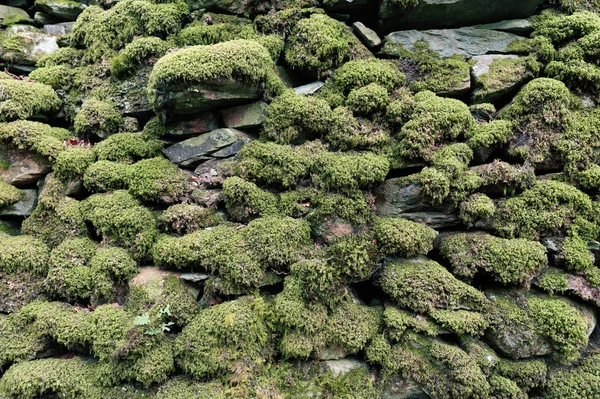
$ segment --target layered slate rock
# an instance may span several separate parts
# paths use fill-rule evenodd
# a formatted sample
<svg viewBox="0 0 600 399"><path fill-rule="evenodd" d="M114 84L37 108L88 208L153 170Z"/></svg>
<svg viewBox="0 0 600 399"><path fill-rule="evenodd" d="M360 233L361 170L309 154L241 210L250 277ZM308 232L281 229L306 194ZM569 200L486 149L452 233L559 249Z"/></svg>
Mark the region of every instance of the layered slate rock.
<svg viewBox="0 0 600 399"><path fill-rule="evenodd" d="M450 28L503 20L530 17L542 2L542 0L425 0L417 1L414 7L406 7L398 6L391 0L383 0L379 12L380 26L383 31L390 31L396 29L409 29Z"/></svg>
<svg viewBox="0 0 600 399"><path fill-rule="evenodd" d="M519 57L515 55L495 55L485 55L472 57L474 64L471 69L471 75L475 89L471 96L474 103L496 103L500 100L517 92L533 75L527 68L527 59Z"/></svg>
<svg viewBox="0 0 600 399"><path fill-rule="evenodd" d="M165 155L173 162L182 166L196 165L213 157L225 158L236 154L243 145L252 139L246 134L236 129L222 128L183 141L170 146L165 149Z"/></svg>
<svg viewBox="0 0 600 399"><path fill-rule="evenodd" d="M456 29L437 29L420 31L416 30L397 31L391 33L385 37L386 44L402 45L407 51L413 51L415 43L420 42L424 42L428 43L430 48L436 52L443 58L458 54L470 57L494 53L506 53L508 45L516 40L523 38L514 34L498 31L486 29L479 29L471 27L464 27Z"/></svg>
<svg viewBox="0 0 600 399"><path fill-rule="evenodd" d="M87 6L77 1L65 0L37 0L35 5L37 9L62 21L74 21L83 11Z"/></svg>
<svg viewBox="0 0 600 399"><path fill-rule="evenodd" d="M240 106L227 109L221 111L220 114L226 127L231 128L243 129L248 128L257 128L261 126L264 120L268 107L268 105L264 102L260 101L255 103Z"/></svg>
<svg viewBox="0 0 600 399"><path fill-rule="evenodd" d="M37 190L33 189L25 189L27 190L22 190L24 194L24 198L20 201L4 208L0 209L0 216L21 217L26 217L32 214L37 205L38 195Z"/></svg>

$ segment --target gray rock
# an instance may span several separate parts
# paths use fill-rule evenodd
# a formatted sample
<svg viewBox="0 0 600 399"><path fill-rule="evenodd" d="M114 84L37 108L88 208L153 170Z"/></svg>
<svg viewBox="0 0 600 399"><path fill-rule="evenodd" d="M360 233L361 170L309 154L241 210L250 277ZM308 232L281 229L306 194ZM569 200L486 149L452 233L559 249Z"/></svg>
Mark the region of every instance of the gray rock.
<svg viewBox="0 0 600 399"><path fill-rule="evenodd" d="M206 273L183 273L178 277L182 280L194 283L196 283L204 281L210 278L210 275Z"/></svg>
<svg viewBox="0 0 600 399"><path fill-rule="evenodd" d="M434 229L452 227L461 225L461 221L456 213L449 213L428 211L422 211L424 212L403 213L398 216L401 218L406 219L423 224L427 225L429 227Z"/></svg>
<svg viewBox="0 0 600 399"><path fill-rule="evenodd" d="M514 19L512 20L506 20L493 23L477 25L473 26L474 28L495 30L527 36L533 32L533 28L529 19Z"/></svg>
<svg viewBox="0 0 600 399"><path fill-rule="evenodd" d="M514 55L498 55L488 55L476 56L471 59L476 63L471 68L471 76L475 89L471 97L473 103L494 103L517 92L525 83L533 77L531 73L527 71L527 60ZM490 78L490 69L495 63L504 61L509 59L511 73L503 73L503 79L500 79L492 73ZM486 79L491 79L496 83L492 86L486 84ZM510 68L503 68L505 70ZM506 65L501 66L506 67Z"/></svg>
<svg viewBox="0 0 600 399"><path fill-rule="evenodd" d="M324 86L324 82L318 81L311 83L297 87L294 88L295 93L299 95L310 95L315 93L319 90Z"/></svg>
<svg viewBox="0 0 600 399"><path fill-rule="evenodd" d="M5 37L18 37L23 46L21 48L8 50L3 53L1 59L7 63L16 64L27 66L34 66L43 55L55 53L59 48L57 42L56 36L46 34L35 28L27 25L13 25L6 29L4 33Z"/></svg>
<svg viewBox="0 0 600 399"><path fill-rule="evenodd" d="M87 6L79 2L75 1L47 0L42 1L37 1L36 6L40 11L53 16L63 21L75 21Z"/></svg>
<svg viewBox="0 0 600 399"><path fill-rule="evenodd" d="M430 399L430 396L425 393L417 383L410 379L403 378L400 374L395 374L389 378L382 394L382 399Z"/></svg>
<svg viewBox="0 0 600 399"><path fill-rule="evenodd" d="M223 110L219 112L226 127L231 128L243 129L250 128L255 128L259 127L263 124L268 106L265 102L261 101L250 104L243 105Z"/></svg>
<svg viewBox="0 0 600 399"><path fill-rule="evenodd" d="M458 54L470 57L492 53L506 53L507 46L515 40L523 39L522 37L509 33L485 29L478 29L471 27L466 27L455 29L440 29L419 31L417 30L410 30L393 32L385 37L386 44L384 45L383 52L385 53L387 45L392 47L400 45L407 50L412 51L416 42L425 42L429 44L431 49L435 51L443 58Z"/></svg>
<svg viewBox="0 0 600 399"><path fill-rule="evenodd" d="M380 28L386 32L396 29L418 29L449 28L488 23L511 19L527 18L534 13L543 0L420 0L417 6L409 10L403 9L395 5L392 0L382 0L379 11Z"/></svg>
<svg viewBox="0 0 600 399"><path fill-rule="evenodd" d="M173 162L179 164L192 161L208 155L233 144L246 135L244 133L234 129L222 128L183 141L170 146L165 149L166 156Z"/></svg>
<svg viewBox="0 0 600 399"><path fill-rule="evenodd" d="M23 190L25 197L23 200L16 203L10 206L6 207L0 209L0 216L21 217L26 217L30 215L36 207L37 204L38 194L37 190L33 189L27 189Z"/></svg>
<svg viewBox="0 0 600 399"><path fill-rule="evenodd" d="M5 145L0 147L0 179L8 183L17 187L25 187L33 185L41 178L50 172L51 168L44 160L39 157L35 157L26 151L20 150ZM1 164L8 165L5 169Z"/></svg>
<svg viewBox="0 0 600 399"><path fill-rule="evenodd" d="M346 355L345 351L339 346L332 345L321 349L316 355L317 360L325 360L336 361L344 358Z"/></svg>
<svg viewBox="0 0 600 399"><path fill-rule="evenodd" d="M60 23L62 21L56 17L49 14L43 12L37 11L34 15L34 19L39 25L43 25Z"/></svg>
<svg viewBox="0 0 600 399"><path fill-rule="evenodd" d="M53 35L61 35L70 34L72 31L74 24L74 22L64 22L60 23L52 24L47 24L43 26L43 30L48 34Z"/></svg>
<svg viewBox="0 0 600 399"><path fill-rule="evenodd" d="M364 362L358 359L352 358L343 358L345 359L332 360L328 360L321 363L327 371L331 371L332 374L335 378L339 375L344 375L357 368L369 369L368 365Z"/></svg>
<svg viewBox="0 0 600 399"><path fill-rule="evenodd" d="M5 5L0 5L0 21L2 21L7 18L9 17L13 17L18 16L29 18L29 16L25 10L15 7L13 7Z"/></svg>
<svg viewBox="0 0 600 399"><path fill-rule="evenodd" d="M255 139L251 136L246 134L241 134L236 142L229 146L222 149L211 154L212 157L219 158L229 158L235 155L248 143Z"/></svg>
<svg viewBox="0 0 600 399"><path fill-rule="evenodd" d="M213 159L201 164L194 170L194 174L196 174L198 183L210 187L221 187L226 178L233 175L233 166L235 162L235 158L230 158L226 159Z"/></svg>
<svg viewBox="0 0 600 399"><path fill-rule="evenodd" d="M222 126L219 116L216 112L205 112L199 114L192 119L179 121L166 125L166 135L170 136L181 137L194 136L221 128Z"/></svg>
<svg viewBox="0 0 600 399"><path fill-rule="evenodd" d="M261 93L260 89L251 85L231 79L216 79L212 81L199 84L170 84L157 88L156 106L162 108L167 114L178 115L193 114L202 111L218 109L239 105L257 100L261 97Z"/></svg>
<svg viewBox="0 0 600 399"><path fill-rule="evenodd" d="M121 113L125 116L137 117L154 114L152 107L146 95L146 89L151 67L137 69L135 74L124 79L115 80L111 85L110 95L107 96L107 99L115 103Z"/></svg>
<svg viewBox="0 0 600 399"><path fill-rule="evenodd" d="M217 208L222 205L224 205L224 195L222 189L199 189L192 192L191 197L194 202L207 208Z"/></svg>
<svg viewBox="0 0 600 399"><path fill-rule="evenodd" d="M372 49L379 47L382 43L382 41L375 31L367 27L361 22L357 21L352 24L352 28L357 36L367 48Z"/></svg>

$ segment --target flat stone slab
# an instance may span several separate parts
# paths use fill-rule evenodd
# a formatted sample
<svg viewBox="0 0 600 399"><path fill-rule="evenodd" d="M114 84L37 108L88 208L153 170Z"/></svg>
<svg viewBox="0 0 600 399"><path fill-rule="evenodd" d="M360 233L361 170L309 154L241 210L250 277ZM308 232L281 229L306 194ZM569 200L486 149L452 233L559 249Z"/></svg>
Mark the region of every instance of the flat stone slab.
<svg viewBox="0 0 600 399"><path fill-rule="evenodd" d="M235 129L226 128L222 128L194 137L172 145L165 149L165 155L173 162L179 164L188 164L192 161L200 159L218 151L235 143L246 136L244 133Z"/></svg>
<svg viewBox="0 0 600 399"><path fill-rule="evenodd" d="M263 124L268 106L265 102L261 101L250 104L243 105L223 110L219 112L226 127L231 128L243 129L250 128L255 128L259 127Z"/></svg>
<svg viewBox="0 0 600 399"><path fill-rule="evenodd" d="M473 26L474 28L483 29L487 29L500 31L522 35L528 35L534 30L529 19L514 19L512 20L506 20L493 23L486 24L482 24Z"/></svg>
<svg viewBox="0 0 600 399"><path fill-rule="evenodd" d="M320 81L316 81L305 85L299 86L294 88L295 93L299 95L310 95L315 93L319 90L324 86L324 82Z"/></svg>
<svg viewBox="0 0 600 399"><path fill-rule="evenodd" d="M489 55L476 56L471 59L476 63L471 68L471 78L473 82L474 91L471 96L472 103L497 103L502 99L512 95L518 91L518 89L534 76L527 69L527 62L526 58L521 58L516 55L491 54ZM496 71L500 70L512 72L502 74L502 78L498 77L497 72L489 71L496 64ZM493 85L485 84L491 80L495 83Z"/></svg>
<svg viewBox="0 0 600 399"><path fill-rule="evenodd" d="M4 208L0 208L0 216L22 217L26 217L30 215L35 209L37 205L38 194L37 190L33 189L28 189L22 190L25 194L25 198L23 200Z"/></svg>
<svg viewBox="0 0 600 399"><path fill-rule="evenodd" d="M442 58L446 58L456 54L472 57L492 53L506 53L507 46L513 41L522 39L522 37L515 34L486 29L479 29L470 27L455 29L438 29L421 31L415 30L400 31L394 32L385 37L386 43L383 52L387 46L401 45L406 50L413 51L415 42L425 42L429 44L430 48L438 53Z"/></svg>
<svg viewBox="0 0 600 399"><path fill-rule="evenodd" d="M362 43L370 49L373 49L378 47L382 44L382 40L375 31L367 27L361 22L357 21L352 24L353 30Z"/></svg>

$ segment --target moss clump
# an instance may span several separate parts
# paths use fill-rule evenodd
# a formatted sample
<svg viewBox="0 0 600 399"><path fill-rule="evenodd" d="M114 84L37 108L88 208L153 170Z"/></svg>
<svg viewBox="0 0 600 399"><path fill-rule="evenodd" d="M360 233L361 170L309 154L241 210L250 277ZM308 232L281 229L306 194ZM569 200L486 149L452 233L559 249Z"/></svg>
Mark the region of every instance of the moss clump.
<svg viewBox="0 0 600 399"><path fill-rule="evenodd" d="M600 355L596 353L586 358L579 364L575 367L569 370L561 369L557 369L549 373L545 394L548 399L592 399L600 394Z"/></svg>
<svg viewBox="0 0 600 399"><path fill-rule="evenodd" d="M347 105L355 114L367 116L375 114L384 111L390 100L387 89L377 84L372 83L368 85L351 91L348 96L347 101Z"/></svg>
<svg viewBox="0 0 600 399"><path fill-rule="evenodd" d="M484 194L477 193L472 195L465 201L461 202L459 212L459 216L462 222L469 228L478 220L487 219L494 215L495 207L493 200Z"/></svg>
<svg viewBox="0 0 600 399"><path fill-rule="evenodd" d="M105 192L127 188L127 180L128 166L123 164L106 161L99 161L90 165L85 172L83 178L84 187L91 192Z"/></svg>
<svg viewBox="0 0 600 399"><path fill-rule="evenodd" d="M0 253L0 270L11 273L19 271L26 271L36 275L44 276L48 272L49 255L50 251L43 241L30 236L10 236L0 233L0 237L3 243L3 249Z"/></svg>
<svg viewBox="0 0 600 399"><path fill-rule="evenodd" d="M250 20L232 16L207 13L202 16L202 20L194 22L184 27L178 34L176 40L180 47L196 45L209 45L232 40L241 39L256 39L258 36Z"/></svg>
<svg viewBox="0 0 600 399"><path fill-rule="evenodd" d="M117 75L126 75L152 57L160 57L164 55L170 47L168 43L157 37L143 37L134 40L126 45L124 49L119 52L111 61L110 69L112 74Z"/></svg>
<svg viewBox="0 0 600 399"><path fill-rule="evenodd" d="M579 351L583 348L587 346L588 340L587 331L589 327L588 322L580 311L566 302L559 299L546 299L532 296L528 298L528 309L530 317L535 321L536 330L542 335L549 339L553 347L557 352L559 359L566 361L571 361L579 358Z"/></svg>
<svg viewBox="0 0 600 399"><path fill-rule="evenodd" d="M488 378L488 382L490 386L490 390L491 394L495 397L501 398L520 399L527 399L528 397L526 393L522 391L514 381L505 377L501 376L497 374L493 374Z"/></svg>
<svg viewBox="0 0 600 399"><path fill-rule="evenodd" d="M395 306L386 305L383 318L389 337L392 342L398 342L402 341L405 334L408 330L431 336L436 336L440 334L444 331L436 322L429 318L414 313L408 310L399 308Z"/></svg>
<svg viewBox="0 0 600 399"><path fill-rule="evenodd" d="M388 145L390 140L390 133L378 123L365 118L355 118L349 108L345 107L339 107L334 109L331 115L331 125L325 139L331 144L332 148L342 150L362 149L367 150L380 151Z"/></svg>
<svg viewBox="0 0 600 399"><path fill-rule="evenodd" d="M480 270L490 273L495 280L503 284L527 284L533 276L547 266L547 257L545 248L539 243L523 239L508 240L487 235L479 234L457 234L444 238L440 247L440 251L452 264L454 274L464 277L471 278Z"/></svg>
<svg viewBox="0 0 600 399"><path fill-rule="evenodd" d="M217 225L222 219L215 213L214 209L209 208L205 208L195 204L177 204L171 206L160 215L159 221L164 227L167 232L173 232L179 234L187 234L200 229Z"/></svg>
<svg viewBox="0 0 600 399"><path fill-rule="evenodd" d="M479 86L473 96L474 102L481 102L482 98L487 102L495 102L504 95L510 94L508 88L512 88L527 80L531 75L531 70L535 71L540 68L532 58L525 57L513 58L507 58L495 59L489 66L488 72L483 74L478 77Z"/></svg>
<svg viewBox="0 0 600 399"><path fill-rule="evenodd" d="M82 266L87 265L96 252L98 246L95 242L88 238L75 238L66 240L53 249L50 255L50 263L52 268L67 268L77 266Z"/></svg>
<svg viewBox="0 0 600 399"><path fill-rule="evenodd" d="M364 188L375 183L382 182L387 175L390 167L388 160L384 157L370 152L360 153L342 153L324 152L317 155L314 160L311 169L313 183L317 186L327 190L346 192L350 192L359 188Z"/></svg>
<svg viewBox="0 0 600 399"><path fill-rule="evenodd" d="M22 80L4 79L0 79L0 122L10 121L20 119L28 119L40 114L53 113L59 110L61 103L60 99L51 87L45 84Z"/></svg>
<svg viewBox="0 0 600 399"><path fill-rule="evenodd" d="M73 67L83 66L84 51L71 47L61 47L55 52L50 54L46 54L41 57L36 64L37 68L52 67L52 66L67 65Z"/></svg>
<svg viewBox="0 0 600 399"><path fill-rule="evenodd" d="M264 361L269 343L270 330L266 320L268 309L266 304L262 298L242 297L241 298L202 310L183 330L175 342L175 353L177 364L188 374L195 378L225 376L233 374L237 368L244 364L248 367L257 367Z"/></svg>
<svg viewBox="0 0 600 399"><path fill-rule="evenodd" d="M136 262L131 257L127 251L121 248L115 247L109 247L107 248L100 248L90 260L89 264L92 270L109 276L116 281L124 282L129 280L137 271Z"/></svg>
<svg viewBox="0 0 600 399"><path fill-rule="evenodd" d="M557 271L545 272L540 278L539 277L538 286L549 293L551 296L555 293L561 293L567 290L568 286L567 275L561 272Z"/></svg>
<svg viewBox="0 0 600 399"><path fill-rule="evenodd" d="M118 132L119 128L123 123L123 119L115 105L107 101L96 100L92 98L84 102L81 109L74 118L74 128L77 135L81 137L88 137L95 135L101 138L105 138L113 134Z"/></svg>
<svg viewBox="0 0 600 399"><path fill-rule="evenodd" d="M78 70L68 65L57 65L48 67L38 68L30 73L29 78L33 81L47 85L57 90L70 88L74 82Z"/></svg>
<svg viewBox="0 0 600 399"><path fill-rule="evenodd" d="M287 91L272 102L265 117L263 129L263 134L265 138L276 142L280 144L286 144L298 142L308 139L319 138L325 135L330 127L331 123L331 110L328 104L323 100L313 97L296 95L293 91Z"/></svg>
<svg viewBox="0 0 600 399"><path fill-rule="evenodd" d="M501 360L495 365L494 372L501 376L509 379L515 381L519 388L526 392L534 388L542 387L546 383L547 367L543 361L537 360L514 361L506 360Z"/></svg>
<svg viewBox="0 0 600 399"><path fill-rule="evenodd" d="M418 255L426 255L433 247L433 242L437 235L436 231L419 223L397 218L376 218L373 228L377 242L378 250L385 255L396 255L402 257L412 257Z"/></svg>
<svg viewBox="0 0 600 399"><path fill-rule="evenodd" d="M188 188L189 176L178 169L176 165L164 158L158 157L139 161L132 165L128 169L127 180L130 192L137 197L145 201L160 201L169 203L172 202L187 192Z"/></svg>
<svg viewBox="0 0 600 399"><path fill-rule="evenodd" d="M97 154L98 160L104 160L122 162L130 162L153 157L159 156L162 151L162 142L153 139L145 140L142 136L129 133L117 133L100 142L93 147L93 151Z"/></svg>
<svg viewBox="0 0 600 399"><path fill-rule="evenodd" d="M429 315L443 328L458 334L468 334L474 336L481 336L490 325L490 322L485 314L464 310L436 310Z"/></svg>
<svg viewBox="0 0 600 399"><path fill-rule="evenodd" d="M594 165L589 168L579 173L579 182L581 186L585 189L596 189L600 188L600 166Z"/></svg>
<svg viewBox="0 0 600 399"><path fill-rule="evenodd" d="M257 187L254 183L248 182L238 177L232 177L225 180L223 184L223 192L228 213L236 220L241 221L247 221L252 218L258 216L263 216L274 215L278 213L278 202L276 196Z"/></svg>
<svg viewBox="0 0 600 399"><path fill-rule="evenodd" d="M165 384L161 385L156 394L156 399L226 399L225 388L216 382L206 383L197 382L183 378L173 378L168 380Z"/></svg>
<svg viewBox="0 0 600 399"><path fill-rule="evenodd" d="M98 60L130 43L137 36L157 36L175 33L179 30L182 17L187 14L187 6L180 2L161 4L155 4L149 1L139 0L126 0L105 11L98 6L88 7L82 12L73 28L72 37L73 44L83 44L86 48L86 55L92 60Z"/></svg>
<svg viewBox="0 0 600 399"><path fill-rule="evenodd" d="M423 92L414 97L416 102L412 117L402 128L400 132L400 139L395 150L400 157L406 159L422 159L429 160L436 147L444 141L454 140L475 126L475 122L467 106L458 100L438 97L430 92Z"/></svg>
<svg viewBox="0 0 600 399"><path fill-rule="evenodd" d="M0 180L0 208L6 207L20 201L23 197L23 192L15 187Z"/></svg>
<svg viewBox="0 0 600 399"><path fill-rule="evenodd" d="M470 309L481 309L487 302L484 295L476 289L458 280L449 272L437 263L427 260L417 259L417 260L398 262L390 262L384 266L381 278L381 285L384 292L392 297L400 305L421 313L430 312L439 307L448 307L458 306Z"/></svg>
<svg viewBox="0 0 600 399"><path fill-rule="evenodd" d="M308 156L300 152L289 146L267 142L253 141L245 146L238 154L239 161L235 166L235 171L238 176L258 183L264 185L271 185L286 188L295 186L299 180L306 176L311 162Z"/></svg>
<svg viewBox="0 0 600 399"><path fill-rule="evenodd" d="M559 255L565 262L565 269L573 271L581 271L592 268L594 265L594 258L587 248L587 241L577 236L572 237L566 237L562 244L562 246Z"/></svg>
<svg viewBox="0 0 600 399"><path fill-rule="evenodd" d="M156 238L158 232L156 218L148 209L140 205L138 201L125 191L121 190L106 194L94 194L82 202L82 208L85 219L90 222L105 242L129 249L136 260L144 259L148 254Z"/></svg>
<svg viewBox="0 0 600 399"><path fill-rule="evenodd" d="M314 76L318 76L323 72L342 64L353 58L352 48L362 47L349 28L342 23L322 14L313 14L308 18L300 20L296 25L287 39L284 53L286 62L294 69L302 70Z"/></svg>
<svg viewBox="0 0 600 399"><path fill-rule="evenodd" d="M205 83L221 79L232 79L239 83L255 87L259 92L268 96L280 94L284 86L274 72L274 64L267 50L257 42L244 40L235 40L208 46L195 46L178 50L161 58L154 66L148 82L148 97L150 101L157 109L165 102L163 98L170 85L183 84L187 86Z"/></svg>
<svg viewBox="0 0 600 399"><path fill-rule="evenodd" d="M467 144L473 149L485 148L496 145L507 143L513 131L513 124L509 121L499 120L495 120L488 123L482 123L477 126L468 137Z"/></svg>
<svg viewBox="0 0 600 399"><path fill-rule="evenodd" d="M53 166L53 169L57 178L64 181L68 181L76 178L82 175L85 171L95 160L95 154L88 149L80 147L71 147L59 153Z"/></svg>
<svg viewBox="0 0 600 399"><path fill-rule="evenodd" d="M48 125L38 122L28 121L23 120L0 124L0 139L10 142L20 149L27 149L43 156L53 162L57 157L66 147L63 141L72 136L67 130L59 128L54 128Z"/></svg>

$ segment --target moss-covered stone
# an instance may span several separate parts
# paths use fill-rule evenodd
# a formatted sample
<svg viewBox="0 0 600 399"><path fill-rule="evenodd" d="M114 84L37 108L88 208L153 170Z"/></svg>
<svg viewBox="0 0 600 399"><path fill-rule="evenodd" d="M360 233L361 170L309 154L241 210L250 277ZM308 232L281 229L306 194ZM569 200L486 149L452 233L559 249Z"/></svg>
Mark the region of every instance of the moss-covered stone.
<svg viewBox="0 0 600 399"><path fill-rule="evenodd" d="M8 121L20 119L28 119L41 114L51 114L57 111L61 107L61 102L59 98L51 87L45 84L22 80L4 79L0 79L0 117L0 121Z"/></svg>
<svg viewBox="0 0 600 399"><path fill-rule="evenodd" d="M81 110L76 115L74 121L74 126L76 134L81 137L90 137L95 135L101 138L106 138L112 134L117 133L121 124L123 124L123 119L115 105L107 101L103 101L94 99L88 99L82 106Z"/></svg>
<svg viewBox="0 0 600 399"><path fill-rule="evenodd" d="M145 201L172 203L188 191L189 176L177 168L176 165L165 158L157 157L139 161L128 167L127 174L127 181L130 193Z"/></svg>
<svg viewBox="0 0 600 399"><path fill-rule="evenodd" d="M219 223L222 219L215 213L214 209L209 208L205 208L195 204L177 204L171 206L160 215L159 221L164 227L167 232L172 232L180 234L186 234L204 228L213 226Z"/></svg>
<svg viewBox="0 0 600 399"><path fill-rule="evenodd" d="M83 183L85 188L92 193L116 190L127 188L127 180L128 166L124 164L116 163L109 161L99 161L90 165L86 170L83 176Z"/></svg>
<svg viewBox="0 0 600 399"><path fill-rule="evenodd" d="M223 184L223 192L225 196L225 201L228 212L235 220L242 221L246 221L257 216L264 216L279 214L277 197L272 193L262 190L252 183L238 177L229 177Z"/></svg>
<svg viewBox="0 0 600 399"><path fill-rule="evenodd" d="M433 247L433 242L437 234L434 230L421 224L413 222L408 220L396 218L375 218L374 231L377 242L378 250L385 255L396 255L402 257L412 257L418 255L426 255Z"/></svg>
<svg viewBox="0 0 600 399"><path fill-rule="evenodd" d="M3 208L18 202L24 197L23 192L15 187L11 185L4 182L0 181L0 208Z"/></svg>
<svg viewBox="0 0 600 399"><path fill-rule="evenodd" d="M486 219L490 218L495 213L495 205L492 199L490 199L486 194L477 193L472 195L465 201L461 202L459 212L459 216L462 222L468 227L472 227L477 220Z"/></svg>
<svg viewBox="0 0 600 399"><path fill-rule="evenodd" d="M571 399L579 398L584 399L590 399L596 396L600 393L600 356L596 353L589 356L571 370L557 369L549 373L546 389L546 396L550 399L556 399L560 398Z"/></svg>
<svg viewBox="0 0 600 399"><path fill-rule="evenodd" d="M124 49L119 52L111 61L110 69L112 74L119 75L124 75L130 72L143 63L153 57L159 58L165 54L170 47L168 43L158 37L143 37L134 40L126 45Z"/></svg>
<svg viewBox="0 0 600 399"><path fill-rule="evenodd" d="M80 147L71 147L59 153L54 163L53 169L57 178L64 181L69 181L82 175L86 170L95 160L95 154L88 149Z"/></svg>
<svg viewBox="0 0 600 399"><path fill-rule="evenodd" d="M54 128L48 125L38 122L20 120L12 122L0 124L0 139L11 143L18 148L30 150L49 159L50 161L54 161L60 152L66 148L64 141L72 136L66 129Z"/></svg>
<svg viewBox="0 0 600 399"><path fill-rule="evenodd" d="M368 116L384 111L390 100L387 90L383 87L377 84L372 83L364 87L352 90L349 94L347 100L347 105L355 114Z"/></svg>
<svg viewBox="0 0 600 399"><path fill-rule="evenodd" d="M9 236L0 232L0 237L5 245L3 250L0 254L0 268L5 272L25 271L42 276L46 274L48 270L49 258L50 249L42 241L30 236Z"/></svg>
<svg viewBox="0 0 600 399"><path fill-rule="evenodd" d="M382 182L386 177L390 167L387 158L370 152L360 153L342 153L324 152L317 155L314 159L311 167L312 179L314 184L324 189L342 192L350 192L359 188L365 188L372 184Z"/></svg>

